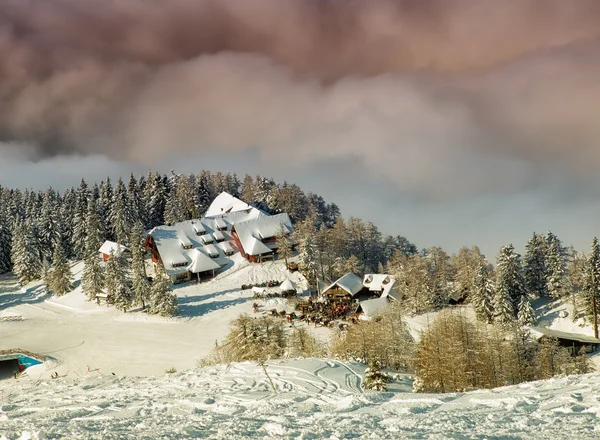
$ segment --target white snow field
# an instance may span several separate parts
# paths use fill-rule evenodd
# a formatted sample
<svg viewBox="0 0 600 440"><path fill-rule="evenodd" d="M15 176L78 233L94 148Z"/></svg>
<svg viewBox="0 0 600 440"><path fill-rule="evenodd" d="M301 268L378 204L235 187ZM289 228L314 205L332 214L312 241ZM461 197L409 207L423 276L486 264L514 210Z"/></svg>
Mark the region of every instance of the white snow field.
<svg viewBox="0 0 600 440"><path fill-rule="evenodd" d="M66 377L55 380L9 380L2 384L2 402L0 410L0 438L139 439L211 438L218 439L262 438L337 439L349 438L394 439L412 438L417 439L600 439L600 374L595 373L490 390L435 395L394 392L363 392L360 387L361 365L328 360L305 359L269 362L266 367L278 392L273 391L261 368L252 362L190 370L181 373L143 378L111 376ZM410 380L395 386L397 392L410 388Z"/></svg>
<svg viewBox="0 0 600 440"><path fill-rule="evenodd" d="M19 379L0 380L0 439L60 438L73 439L267 438L334 439L350 438L517 439L595 439L600 438L600 373L530 383L491 390L437 395L413 394L409 377L400 376L387 393L363 392L360 379L365 368L359 364L325 359L294 359L268 362L267 370L278 392L274 392L261 367L252 362L198 369L196 362L227 334L229 322L243 312L253 315L252 302L259 302L261 311L290 307L284 299L253 300L251 290L241 290L241 284L290 278L300 290L306 288L306 282L299 273L286 274L282 263L249 264L239 259L231 269L208 282L183 284L174 288L179 300L179 315L174 318L160 318L137 311L122 313L112 307L86 302L78 282L82 268L81 262L73 266L77 289L60 298L45 296L38 282L18 289L13 275L0 275L0 350L18 348L50 357L45 363L29 368ZM415 335L433 316L424 316L408 319ZM317 333L325 340L329 331L320 327ZM54 371L59 374L58 380L49 378ZM173 366L178 372L165 374Z"/></svg>

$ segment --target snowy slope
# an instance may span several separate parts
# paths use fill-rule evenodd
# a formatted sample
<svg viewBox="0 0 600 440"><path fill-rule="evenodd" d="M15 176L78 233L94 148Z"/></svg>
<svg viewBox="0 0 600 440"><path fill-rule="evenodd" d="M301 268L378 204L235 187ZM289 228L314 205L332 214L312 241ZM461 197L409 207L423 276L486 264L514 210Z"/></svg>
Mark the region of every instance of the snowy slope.
<svg viewBox="0 0 600 440"><path fill-rule="evenodd" d="M262 438L338 439L345 438L430 438L434 439L465 438L592 439L600 437L600 374L583 375L490 390L439 395L415 394L409 392L365 393L360 388L361 365L328 360L307 359L269 362L267 368L278 392L274 393L260 367L252 362L192 370L176 374L142 378L107 376L68 377L56 380L36 381L25 378L5 382L1 387L0 432L7 438L89 438L118 439L214 438L219 439ZM406 390L408 382L396 385L396 391Z"/></svg>

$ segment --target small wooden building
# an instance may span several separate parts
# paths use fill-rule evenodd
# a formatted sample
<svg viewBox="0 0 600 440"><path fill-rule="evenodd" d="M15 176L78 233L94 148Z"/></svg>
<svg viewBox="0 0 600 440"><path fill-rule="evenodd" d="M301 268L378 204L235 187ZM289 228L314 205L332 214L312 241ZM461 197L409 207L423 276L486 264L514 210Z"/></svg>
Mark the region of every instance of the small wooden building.
<svg viewBox="0 0 600 440"><path fill-rule="evenodd" d="M600 346L600 340L591 336L575 333L566 332L540 327L531 327L530 329L533 337L539 341L552 338L557 340L560 346L568 348L574 356L580 353L581 349L584 348L587 353L596 352Z"/></svg>
<svg viewBox="0 0 600 440"><path fill-rule="evenodd" d="M100 255L103 261L106 262L110 255L111 251L116 255L125 255L129 254L129 249L123 245L107 240L103 244L99 250Z"/></svg>

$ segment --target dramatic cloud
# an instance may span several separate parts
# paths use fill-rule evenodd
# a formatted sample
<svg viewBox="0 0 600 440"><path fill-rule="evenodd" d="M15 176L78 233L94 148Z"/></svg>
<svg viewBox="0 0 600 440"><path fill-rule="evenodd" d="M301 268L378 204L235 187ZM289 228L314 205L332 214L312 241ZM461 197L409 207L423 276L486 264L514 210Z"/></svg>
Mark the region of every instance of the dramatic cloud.
<svg viewBox="0 0 600 440"><path fill-rule="evenodd" d="M499 191L514 191L537 184L555 169L583 178L596 172L600 151L600 126L596 110L600 95L600 1L514 0L501 1L433 0L250 0L129 0L125 1L61 0L0 0L0 150L26 144L35 149L26 156L48 157L59 154L104 155L117 159L150 163L167 154L198 151L234 153L257 148L266 163L305 163L358 159L367 174L396 182L401 188L435 197L461 196Z"/></svg>

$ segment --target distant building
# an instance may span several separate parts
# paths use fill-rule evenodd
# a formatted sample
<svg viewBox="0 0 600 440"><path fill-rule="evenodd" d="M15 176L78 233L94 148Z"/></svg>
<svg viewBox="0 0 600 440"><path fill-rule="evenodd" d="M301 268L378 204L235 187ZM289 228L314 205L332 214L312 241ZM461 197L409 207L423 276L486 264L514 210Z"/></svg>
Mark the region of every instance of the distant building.
<svg viewBox="0 0 600 440"><path fill-rule="evenodd" d="M288 214L280 214L271 216L226 193L221 193L213 202L207 211L207 215L201 219L188 220L171 225L158 226L149 232L144 246L150 251L154 263L162 264L173 282L186 281L195 278L199 280L216 274L218 270L231 263L230 257L238 252L250 261L259 262L272 257L277 249L276 236L279 230L283 227L286 234L291 234L293 230Z"/></svg>
<svg viewBox="0 0 600 440"><path fill-rule="evenodd" d="M556 339L560 346L564 347L570 350L571 354L575 357L579 353L582 348L588 353L597 351L600 346L600 340L591 336L575 333L565 332L542 327L529 327L532 337L539 341L546 339Z"/></svg>
<svg viewBox="0 0 600 440"><path fill-rule="evenodd" d="M129 254L129 249L123 245L107 240L103 244L99 250L100 255L103 261L107 261L112 251L114 255L118 255Z"/></svg>
<svg viewBox="0 0 600 440"><path fill-rule="evenodd" d="M390 299L395 300L400 300L399 295L395 289L395 277L385 274L367 274L362 278L352 273L347 273L323 290L322 294L328 301L333 302L354 301L358 303L358 311L361 311L365 316L370 317L386 309L389 304Z"/></svg>

